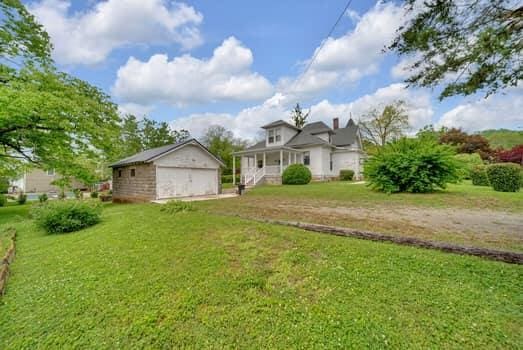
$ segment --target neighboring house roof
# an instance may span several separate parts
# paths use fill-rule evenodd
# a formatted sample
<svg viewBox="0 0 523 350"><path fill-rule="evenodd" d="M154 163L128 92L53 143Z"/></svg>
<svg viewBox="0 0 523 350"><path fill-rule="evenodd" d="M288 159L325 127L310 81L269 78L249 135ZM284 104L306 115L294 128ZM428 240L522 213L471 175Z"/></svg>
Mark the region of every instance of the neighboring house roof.
<svg viewBox="0 0 523 350"><path fill-rule="evenodd" d="M193 138L177 143L163 146L151 149L141 152L129 157L123 159L108 166L114 168L130 165L150 162L175 150L179 148L188 144L194 144L199 146L220 163L220 165L225 166L222 160L214 155L204 146L199 142Z"/></svg>
<svg viewBox="0 0 523 350"><path fill-rule="evenodd" d="M299 131L300 129L296 127L296 126L284 121L285 120L277 120L261 127L261 128L266 129L278 126L283 125L288 127Z"/></svg>

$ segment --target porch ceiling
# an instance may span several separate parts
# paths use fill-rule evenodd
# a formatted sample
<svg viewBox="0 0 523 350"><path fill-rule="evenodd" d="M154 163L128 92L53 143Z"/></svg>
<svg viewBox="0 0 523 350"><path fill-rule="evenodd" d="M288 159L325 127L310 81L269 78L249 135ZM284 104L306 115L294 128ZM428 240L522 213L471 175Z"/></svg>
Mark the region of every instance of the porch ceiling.
<svg viewBox="0 0 523 350"><path fill-rule="evenodd" d="M234 152L233 155L251 155L265 153L276 153L281 151L297 153L302 153L305 151L289 147L283 146L281 147L269 147L251 150L240 151L238 152Z"/></svg>

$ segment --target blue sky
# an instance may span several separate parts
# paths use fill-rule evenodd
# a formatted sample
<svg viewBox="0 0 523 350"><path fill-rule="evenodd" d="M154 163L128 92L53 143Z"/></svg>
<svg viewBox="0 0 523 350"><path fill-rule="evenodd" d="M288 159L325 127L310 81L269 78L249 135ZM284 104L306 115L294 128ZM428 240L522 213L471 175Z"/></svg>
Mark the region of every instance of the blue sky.
<svg viewBox="0 0 523 350"><path fill-rule="evenodd" d="M260 125L272 120L289 118L289 109L297 102L311 111L311 120L322 120L329 123L334 116L346 121L351 113L356 120L369 109L397 99L407 101L413 131L427 124L458 126L470 131L501 127L520 129L523 125L523 95L520 87L486 99L481 95L454 98L439 102L436 98L438 92L427 89L406 89L402 81L408 72L401 70L403 61L391 53L384 54L380 50L393 38L396 28L406 20L401 4L392 2L381 3L359 0L354 1L306 75L300 75L345 5L345 0L313 1L226 1L114 0L92 1L42 0L27 2L28 7L49 32L55 48L53 55L60 68L100 87L112 96L123 112L130 112L170 123L175 128L186 128L197 137L211 124L222 124L241 137L254 137Z"/></svg>

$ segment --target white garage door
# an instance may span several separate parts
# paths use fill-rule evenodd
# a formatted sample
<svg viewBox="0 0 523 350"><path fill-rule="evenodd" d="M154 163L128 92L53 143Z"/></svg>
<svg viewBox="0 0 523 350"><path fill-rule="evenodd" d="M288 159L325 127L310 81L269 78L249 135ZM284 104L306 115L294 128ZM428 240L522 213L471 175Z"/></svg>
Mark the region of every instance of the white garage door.
<svg viewBox="0 0 523 350"><path fill-rule="evenodd" d="M163 198L182 197L203 195L216 194L218 190L217 177L217 169L211 169L179 168L163 167L157 167L157 188L158 198Z"/></svg>

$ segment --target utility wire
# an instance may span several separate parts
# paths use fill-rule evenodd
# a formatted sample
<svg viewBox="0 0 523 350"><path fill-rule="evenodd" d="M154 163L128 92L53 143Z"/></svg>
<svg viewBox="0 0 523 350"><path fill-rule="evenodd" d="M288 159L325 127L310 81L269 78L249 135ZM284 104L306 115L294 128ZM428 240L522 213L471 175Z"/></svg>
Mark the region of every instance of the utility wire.
<svg viewBox="0 0 523 350"><path fill-rule="evenodd" d="M302 73L295 81L291 87L290 91L291 90L300 82L307 73L316 59L318 55L323 48L325 44L327 39L331 36L333 32L345 14L352 2L352 0L349 0L346 4L343 10L338 17L336 21L332 27L323 41L321 42L320 47L316 51L303 72Z"/></svg>

